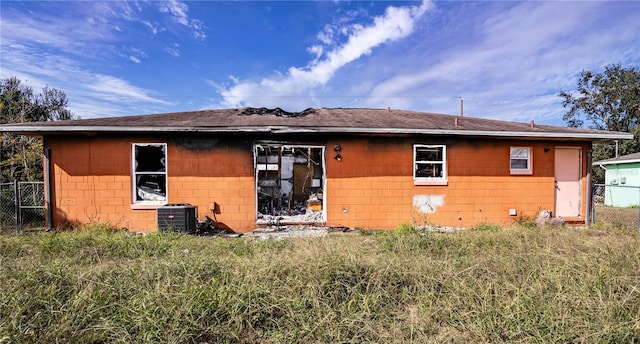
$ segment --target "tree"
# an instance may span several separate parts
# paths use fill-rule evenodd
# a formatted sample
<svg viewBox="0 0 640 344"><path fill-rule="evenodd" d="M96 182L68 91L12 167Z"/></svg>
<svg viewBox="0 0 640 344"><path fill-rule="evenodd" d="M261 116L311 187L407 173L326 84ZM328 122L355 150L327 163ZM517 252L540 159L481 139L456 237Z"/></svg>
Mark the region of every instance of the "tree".
<svg viewBox="0 0 640 344"><path fill-rule="evenodd" d="M576 93L563 91L558 95L563 98L562 105L569 109L562 119L571 127L582 127L586 124L588 128L628 132L634 134L633 140L616 143L607 142L594 144L593 151L593 157L594 161L615 157L616 152L620 155L635 153L640 151L640 70L634 67L624 68L619 64L607 66L603 73L595 73L591 71L582 71L578 80ZM596 169L594 175L595 182L601 182L605 179L603 172Z"/></svg>
<svg viewBox="0 0 640 344"><path fill-rule="evenodd" d="M54 88L44 87L41 94L34 94L32 88L24 84L14 76L0 81L0 124L73 119L71 112L66 108L68 101L65 93ZM33 180L41 180L43 176L42 153L42 139L4 133L0 138L0 182Z"/></svg>

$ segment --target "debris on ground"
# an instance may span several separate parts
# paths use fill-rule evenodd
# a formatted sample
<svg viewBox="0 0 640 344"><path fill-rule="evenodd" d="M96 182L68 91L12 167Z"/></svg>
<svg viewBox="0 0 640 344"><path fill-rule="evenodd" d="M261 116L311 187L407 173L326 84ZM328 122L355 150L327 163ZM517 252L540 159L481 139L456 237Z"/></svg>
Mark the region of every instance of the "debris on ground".
<svg viewBox="0 0 640 344"><path fill-rule="evenodd" d="M322 237L331 233L335 233L339 232L344 233L354 231L354 228L341 226L332 227L307 225L286 225L276 226L272 225L263 228L259 228L248 235L261 240L281 240L293 237L302 237L306 238L313 237Z"/></svg>
<svg viewBox="0 0 640 344"><path fill-rule="evenodd" d="M561 217L554 217L552 216L552 212L549 210L541 210L535 220L535 222L539 225L565 226L565 222L563 218Z"/></svg>
<svg viewBox="0 0 640 344"><path fill-rule="evenodd" d="M258 224L266 224L272 226L276 226L283 225L289 223L314 223L323 222L323 213L320 211L314 211L308 210L299 214L295 215L271 215L259 213L257 221Z"/></svg>

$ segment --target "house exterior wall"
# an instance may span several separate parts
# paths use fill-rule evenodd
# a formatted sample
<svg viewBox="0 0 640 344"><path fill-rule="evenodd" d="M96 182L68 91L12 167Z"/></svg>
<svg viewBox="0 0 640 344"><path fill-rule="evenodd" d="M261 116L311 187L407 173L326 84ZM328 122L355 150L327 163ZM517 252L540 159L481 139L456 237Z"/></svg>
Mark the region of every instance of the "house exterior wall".
<svg viewBox="0 0 640 344"><path fill-rule="evenodd" d="M195 144L181 144L170 138L73 138L47 137L44 144L51 149L52 181L52 204L55 210L53 220L55 226L78 226L91 223L104 223L141 232L152 232L157 230L157 216L155 207L139 208L132 207L132 143L167 143L168 203L188 203L197 206L198 217L212 216L211 210L216 202L220 207L220 214L215 214L218 220L231 228L242 232L255 229L255 203L252 145L233 141L219 144L210 149L201 149Z"/></svg>
<svg viewBox="0 0 640 344"><path fill-rule="evenodd" d="M361 226L365 228L393 228L399 224L412 222L422 225L434 225L458 227L471 227L480 223L511 224L517 217L534 217L543 209L553 210L555 200L554 177L554 147L559 144L552 142L504 140L441 140L399 139L394 142L380 139L360 139L347 142L338 142L342 147L342 161L338 162L328 157L327 175L329 180L327 193L329 218L332 223L348 226ZM414 143L447 145L448 185L414 185L412 177L412 147ZM533 175L510 175L509 156L511 146L532 147ZM582 148L581 185L581 214L586 214L586 152L591 148L590 143L562 144L563 148L572 146ZM516 209L516 216L509 216L509 209Z"/></svg>
<svg viewBox="0 0 640 344"><path fill-rule="evenodd" d="M640 205L640 163L622 163L620 164L610 164L606 165L605 178L605 205L616 207L628 207Z"/></svg>
<svg viewBox="0 0 640 344"><path fill-rule="evenodd" d="M392 229L403 223L427 224L456 227L471 227L480 223L509 224L517 217L534 217L543 209L554 210L554 142L449 138L347 137L339 139L321 139L326 148L326 225L358 227L369 229ZM138 209L132 206L132 143L167 143L168 203L189 203L197 206L198 218L210 215L215 202L220 208L217 219L235 231L246 232L256 229L256 204L253 147L254 139L228 138L204 147L182 143L171 137L53 137L45 137L45 147L51 147L52 181L52 206L54 210L54 226L74 225L79 226L90 223L106 223L133 231L152 232L157 230L156 208ZM446 144L448 185L413 185L413 144ZM531 146L533 162L533 175L509 175L509 146ZM585 214L586 184L586 153L590 148L590 142L561 144L582 148L581 214ZM333 146L341 145L341 161L334 159ZM509 209L516 209L518 216L509 216Z"/></svg>

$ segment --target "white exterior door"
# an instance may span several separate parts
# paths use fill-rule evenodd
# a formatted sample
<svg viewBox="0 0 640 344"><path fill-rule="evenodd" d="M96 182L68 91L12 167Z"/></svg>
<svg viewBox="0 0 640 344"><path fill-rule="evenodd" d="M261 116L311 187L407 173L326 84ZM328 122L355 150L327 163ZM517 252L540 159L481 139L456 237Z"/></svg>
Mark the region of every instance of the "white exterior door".
<svg viewBox="0 0 640 344"><path fill-rule="evenodd" d="M555 217L579 217L581 209L580 202L581 189L580 185L581 173L581 148L572 148L556 147L554 160L555 172Z"/></svg>

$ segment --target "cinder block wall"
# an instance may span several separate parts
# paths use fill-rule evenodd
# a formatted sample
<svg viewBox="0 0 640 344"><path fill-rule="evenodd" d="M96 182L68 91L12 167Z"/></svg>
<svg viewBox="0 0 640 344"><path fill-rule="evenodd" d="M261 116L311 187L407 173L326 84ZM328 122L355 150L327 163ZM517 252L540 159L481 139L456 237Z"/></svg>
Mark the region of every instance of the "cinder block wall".
<svg viewBox="0 0 640 344"><path fill-rule="evenodd" d="M327 143L328 148L340 143L342 161L335 160L329 150L327 160L328 189L326 196L330 225L359 226L365 228L394 228L403 223L415 223L419 225L434 225L469 228L481 223L504 225L511 224L518 218L534 217L543 209L554 210L555 202L554 169L554 148L559 143L538 141L484 140L461 141L448 139L444 140L396 139L362 139L337 140ZM416 186L413 182L413 143L418 144L445 144L447 148L448 185ZM532 146L534 174L530 175L510 175L509 166L510 146ZM591 148L589 143L561 143L563 147L582 147L581 213L585 215L586 179L586 151ZM429 211L413 206L416 198L431 201ZM509 209L517 209L517 216L509 216Z"/></svg>
<svg viewBox="0 0 640 344"><path fill-rule="evenodd" d="M198 214L200 219L207 215L213 218L212 211L217 203L220 212L215 215L218 221L235 231L244 232L255 230L256 206L252 145L239 142L222 142L209 150L194 150L178 145L169 145L168 150L169 167L168 190L169 203L189 203L198 207Z"/></svg>
<svg viewBox="0 0 640 344"><path fill-rule="evenodd" d="M131 167L133 143L167 143L168 203L187 203L197 206L198 217L210 216L215 203L219 205L220 213L215 215L219 221L237 231L249 231L255 229L255 202L253 164L253 157L250 145L235 142L218 144L211 149L197 150L175 143L172 139L126 138L90 138L82 137L72 138L46 137L45 147L51 147L52 180L53 184L52 203L55 210L53 221L55 226L79 226L92 223L108 224L140 232L152 232L157 230L156 208L132 209L132 192Z"/></svg>
<svg viewBox="0 0 640 344"><path fill-rule="evenodd" d="M397 138L351 138L328 141L326 145L327 225L383 229L392 229L403 223L411 223L458 227L471 227L479 223L510 224L514 220L508 209L515 208L519 217L534 217L542 209L554 210L554 149L557 143L538 141L482 140L469 141ZM256 206L252 143L243 141L222 141L207 149L198 149L177 143L173 138L45 137L45 147L51 147L54 226L79 226L92 223L104 223L141 232L157 231L156 208L132 209L131 153L132 143L168 143L168 203L189 203L197 206L199 218L209 215L216 202L220 208L217 219L235 231L242 232L255 230ZM416 186L413 182L413 143L426 144L445 144L447 148L448 185ZM532 146L534 174L530 176L509 176L509 146ZM591 146L587 143L564 143L560 146L582 147L582 203L581 213L585 215L586 183L586 152ZM429 200L433 209L427 212L414 206L415 197ZM335 160L334 144L342 145L342 161Z"/></svg>

